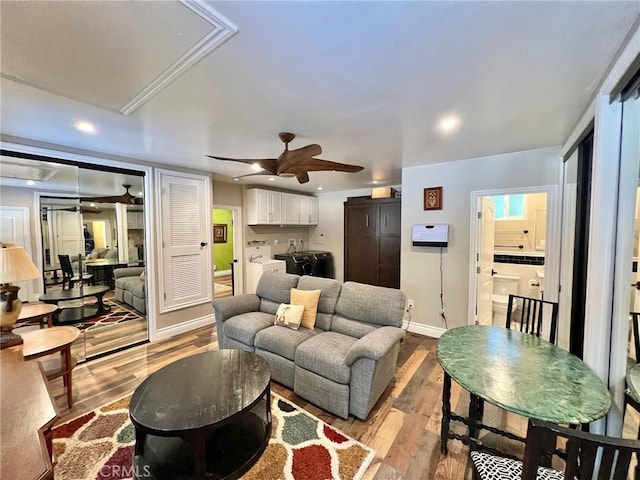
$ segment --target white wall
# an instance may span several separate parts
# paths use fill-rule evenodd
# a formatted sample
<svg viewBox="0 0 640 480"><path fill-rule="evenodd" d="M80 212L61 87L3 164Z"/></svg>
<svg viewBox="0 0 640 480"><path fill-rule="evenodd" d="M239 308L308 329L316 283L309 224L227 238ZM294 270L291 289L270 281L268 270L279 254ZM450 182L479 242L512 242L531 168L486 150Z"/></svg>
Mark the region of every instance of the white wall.
<svg viewBox="0 0 640 480"><path fill-rule="evenodd" d="M411 247L411 229L413 224L430 223L449 223L449 246L443 249L443 287L446 317L449 328L467 324L468 300L471 192L476 191L509 188L517 188L558 184L558 175L560 147L550 147L528 151L413 167L404 168L402 176L402 238L401 261L401 288L407 296L415 301L415 308L412 318L412 324L417 324L414 328L417 332L438 335L445 326L439 315L440 309L440 249L431 247ZM443 186L443 210L423 211L423 188Z"/></svg>

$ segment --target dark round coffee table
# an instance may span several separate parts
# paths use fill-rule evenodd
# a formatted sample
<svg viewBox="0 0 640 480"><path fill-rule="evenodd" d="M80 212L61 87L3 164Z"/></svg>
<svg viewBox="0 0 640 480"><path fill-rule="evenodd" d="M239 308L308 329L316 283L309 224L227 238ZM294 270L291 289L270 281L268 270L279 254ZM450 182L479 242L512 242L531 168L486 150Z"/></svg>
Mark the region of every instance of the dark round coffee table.
<svg viewBox="0 0 640 480"><path fill-rule="evenodd" d="M270 392L270 368L266 361L252 353L236 350L221 350L199 354L179 360L150 375L135 391L130 402L130 417L136 431L134 473L140 478L171 479L237 479L256 462L268 444L271 431Z"/></svg>
<svg viewBox="0 0 640 480"><path fill-rule="evenodd" d="M39 300L45 303L58 305L59 302L64 301L83 299L89 297L96 297L97 304L85 304L78 306L59 308L54 319L54 324L59 325L81 322L86 319L101 315L109 311L110 307L104 304L103 298L104 294L110 290L110 286L84 286L81 288L77 287L69 289L54 290L40 296Z"/></svg>

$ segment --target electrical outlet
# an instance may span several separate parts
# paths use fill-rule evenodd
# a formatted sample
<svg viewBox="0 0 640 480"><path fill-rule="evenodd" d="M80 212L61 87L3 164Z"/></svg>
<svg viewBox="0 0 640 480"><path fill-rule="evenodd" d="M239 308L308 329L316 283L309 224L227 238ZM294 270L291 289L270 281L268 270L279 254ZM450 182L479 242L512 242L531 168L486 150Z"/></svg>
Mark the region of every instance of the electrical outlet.
<svg viewBox="0 0 640 480"><path fill-rule="evenodd" d="M276 239L273 241L274 245L279 245L279 241L280 240Z"/></svg>
<svg viewBox="0 0 640 480"><path fill-rule="evenodd" d="M412 299L408 299L407 302L407 309L410 310L414 308L414 300Z"/></svg>

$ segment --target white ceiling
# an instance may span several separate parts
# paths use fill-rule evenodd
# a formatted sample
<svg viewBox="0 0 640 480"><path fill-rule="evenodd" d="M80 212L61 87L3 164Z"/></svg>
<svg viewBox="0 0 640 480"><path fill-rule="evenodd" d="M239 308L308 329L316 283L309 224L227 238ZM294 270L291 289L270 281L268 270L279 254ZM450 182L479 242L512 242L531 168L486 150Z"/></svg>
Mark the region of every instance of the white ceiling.
<svg viewBox="0 0 640 480"><path fill-rule="evenodd" d="M249 166L205 158L206 154L246 158L277 157L283 148L277 132L290 131L297 135L290 149L317 142L324 150L318 158L366 166L360 174L311 172L311 181L302 187L291 178L250 177L241 181L315 192L320 185L326 191L371 187L373 179L384 185L400 184L402 167L496 154L561 144L579 119L600 79L640 12L640 2L221 2L184 2L145 2L0 2L1 84L1 130L4 135L159 163L192 167L230 177L252 172ZM173 67L175 72L128 116L119 112L123 106ZM214 34L219 24L208 16L215 13L232 28L228 37L205 50L199 46ZM453 113L461 119L460 130L446 135L437 132L438 120ZM72 126L79 120L92 121L98 132L83 134Z"/></svg>

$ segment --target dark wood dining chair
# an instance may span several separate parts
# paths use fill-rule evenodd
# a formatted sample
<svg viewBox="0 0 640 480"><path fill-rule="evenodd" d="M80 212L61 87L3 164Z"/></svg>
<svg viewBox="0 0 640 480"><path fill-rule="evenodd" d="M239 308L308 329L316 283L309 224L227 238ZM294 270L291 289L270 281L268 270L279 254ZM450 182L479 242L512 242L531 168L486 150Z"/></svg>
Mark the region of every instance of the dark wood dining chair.
<svg viewBox="0 0 640 480"><path fill-rule="evenodd" d="M550 323L549 336L547 339L550 343L557 344L558 303L536 298L527 297L518 295L509 294L506 318L506 328L514 328L513 324L516 324L521 332L533 335L540 337L543 331L543 321L546 315L550 315L549 319ZM513 301L515 298L520 306L521 317L514 316L513 307Z"/></svg>
<svg viewBox="0 0 640 480"><path fill-rule="evenodd" d="M74 273L72 264L69 255L58 255L59 260L63 277L62 282L62 288L65 289L65 284L69 289L73 288L76 282L81 282L85 281L90 282L93 278L93 274L81 273L77 275Z"/></svg>
<svg viewBox="0 0 640 480"><path fill-rule="evenodd" d="M516 460L479 451L470 451L475 480L511 480L515 479L528 480L554 480L567 479L590 480L594 479L627 480L631 458L634 453L638 456L640 452L640 440L624 439L605 436L560 426L537 419L529 419L524 457L523 461ZM549 444L554 450L558 438L567 439L563 471L541 466L549 462ZM552 455L559 452L553 451Z"/></svg>
<svg viewBox="0 0 640 480"><path fill-rule="evenodd" d="M630 317L632 324L632 333L635 359L635 363L638 363L640 356L640 312L630 312ZM630 394L628 388L625 391L624 400L623 419L626 414L626 408L628 404L630 406L640 413L640 402ZM639 423L638 428L637 438L640 439L640 425ZM637 478L640 479L640 470L639 468ZM632 365L627 367L630 368Z"/></svg>
<svg viewBox="0 0 640 480"><path fill-rule="evenodd" d="M550 325L548 341L553 344L557 344L558 312L558 303L536 298L527 297L513 294L509 294L505 326L509 329L514 328L524 333L541 337L543 330L543 321L549 316ZM484 412L484 400L477 396L471 394L470 407L475 409L477 419L482 419ZM513 310L514 300L517 300L520 307L521 316L518 316ZM471 436L475 435L476 431L471 427L470 432Z"/></svg>

